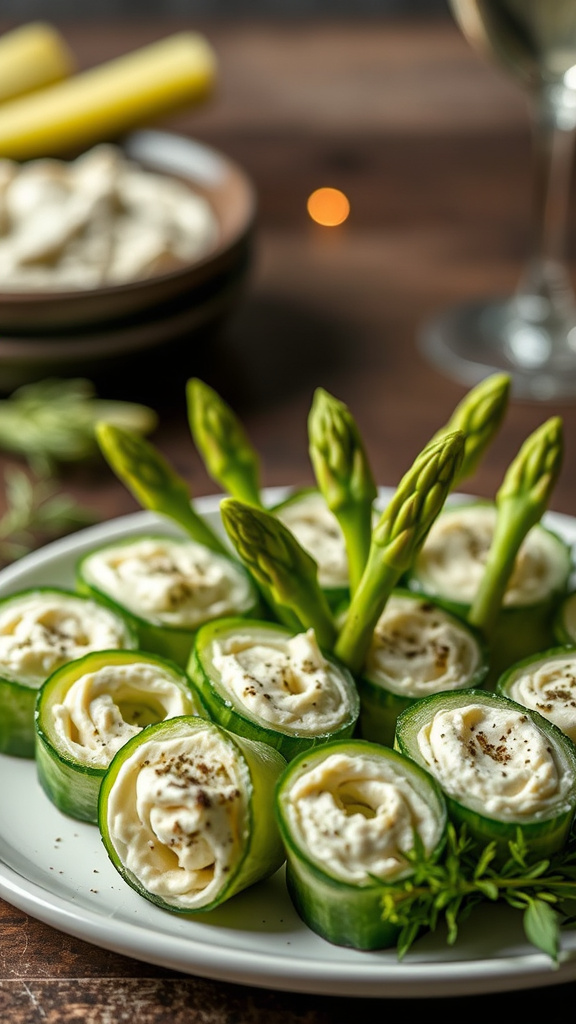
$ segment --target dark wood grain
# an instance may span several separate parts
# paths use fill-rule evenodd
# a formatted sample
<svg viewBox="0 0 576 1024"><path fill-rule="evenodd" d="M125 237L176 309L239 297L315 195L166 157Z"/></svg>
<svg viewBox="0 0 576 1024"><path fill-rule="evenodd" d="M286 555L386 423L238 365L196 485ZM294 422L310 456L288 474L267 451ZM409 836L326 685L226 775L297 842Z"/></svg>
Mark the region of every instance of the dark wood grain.
<svg viewBox="0 0 576 1024"><path fill-rule="evenodd" d="M442 306L483 293L504 292L516 283L525 246L528 191L529 128L524 100L507 80L475 58L450 21L405 22L370 19L367 23L195 22L211 39L220 58L221 80L217 95L205 108L172 116L162 123L218 147L239 161L252 174L259 196L257 247L249 286L241 306L220 332L201 345L127 375L108 375L97 383L102 394L147 400L157 408L161 421L154 440L199 495L215 491L192 446L186 421L183 387L189 375L203 376L235 406L261 455L264 484L312 482L306 439L306 418L314 388L320 384L348 403L360 424L379 483L394 485L433 432L444 422L466 389L436 372L421 357L415 343L421 324ZM349 1020L358 1010L356 1000L277 993L183 976L99 949L51 928L0 902L0 1022L14 1024L157 1022L217 1024L324 1024ZM552 506L559 511L576 514L576 404L512 403L498 443L490 451L469 489L492 497L509 462L526 436L551 413L562 414L566 429L566 459ZM82 65L87 67L176 30L183 22L130 22L62 25ZM103 465L66 470L61 486L105 519L136 509L135 501ZM336 231L316 230L305 214L307 194L324 183L342 188L351 200L351 217ZM480 1009L558 1007L576 993L572 984L521 994L474 997ZM471 999L437 1000L439 1007L467 1012ZM417 1000L386 1000L387 1009L417 1007ZM379 1000L364 1000L361 1013L381 1014ZM0 456L0 469L14 460Z"/></svg>

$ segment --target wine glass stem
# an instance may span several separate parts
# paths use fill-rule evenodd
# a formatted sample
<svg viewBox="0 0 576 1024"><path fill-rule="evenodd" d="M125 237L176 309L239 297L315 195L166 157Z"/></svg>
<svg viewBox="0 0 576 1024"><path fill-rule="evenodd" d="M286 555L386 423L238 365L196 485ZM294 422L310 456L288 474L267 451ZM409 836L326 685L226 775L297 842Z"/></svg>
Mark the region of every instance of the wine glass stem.
<svg viewBox="0 0 576 1024"><path fill-rule="evenodd" d="M566 262L565 248L574 144L574 125L562 126L552 98L544 91L535 97L532 103L532 132L533 164L531 236L527 261L518 289L518 296L538 297L549 304L548 314L565 311L573 302L573 292Z"/></svg>

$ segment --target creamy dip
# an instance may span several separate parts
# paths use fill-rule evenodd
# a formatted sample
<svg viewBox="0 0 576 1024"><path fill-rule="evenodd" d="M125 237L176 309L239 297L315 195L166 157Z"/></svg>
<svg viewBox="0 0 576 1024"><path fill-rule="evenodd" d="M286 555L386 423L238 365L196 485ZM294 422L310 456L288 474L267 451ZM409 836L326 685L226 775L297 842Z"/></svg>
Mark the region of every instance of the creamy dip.
<svg viewBox="0 0 576 1024"><path fill-rule="evenodd" d="M562 653L552 657L548 656L533 662L523 671L519 671L507 689L507 695L518 703L537 711L556 725L576 743L576 655Z"/></svg>
<svg viewBox="0 0 576 1024"><path fill-rule="evenodd" d="M102 143L70 162L45 157L20 164L5 158L0 160L0 278L3 290L40 289L80 289L119 284L175 269L205 253L218 239L218 226L215 214L206 199L175 178L145 170L125 157L118 147Z"/></svg>
<svg viewBox="0 0 576 1024"><path fill-rule="evenodd" d="M182 628L195 628L206 620L248 611L254 603L255 595L248 576L230 560L192 541L179 541L164 537L147 537L97 550L82 562L82 572L86 581L132 613L153 624Z"/></svg>
<svg viewBox="0 0 576 1024"><path fill-rule="evenodd" d="M568 792L572 784L572 776L568 769L562 768L554 756L549 739L528 716L516 710L473 703L440 711L417 734L418 747L427 767L450 796L467 806L504 821L521 821L526 818L545 817Z"/></svg>
<svg viewBox="0 0 576 1024"><path fill-rule="evenodd" d="M182 909L192 909L204 906L217 896L241 852L247 809L233 750L208 728L196 731L192 742L187 737L144 741L121 766L109 794L107 810L107 824L109 835L125 866L149 892Z"/></svg>
<svg viewBox="0 0 576 1024"><path fill-rule="evenodd" d="M109 664L93 672L85 673L73 682L66 692L61 702L52 706L52 727L58 748L87 766L106 768L116 752L132 736L138 734L145 725L180 715L196 714L197 710L193 696L176 683L170 673L158 665L135 661L129 664Z"/></svg>
<svg viewBox="0 0 576 1024"><path fill-rule="evenodd" d="M435 521L415 562L415 574L426 591L468 604L473 601L482 578L496 523L496 510L493 505L474 505L444 511ZM538 602L563 585L566 568L564 561L559 562L556 539L537 525L529 531L518 552L513 570L503 600L505 606L525 605Z"/></svg>
<svg viewBox="0 0 576 1024"><path fill-rule="evenodd" d="M252 632L235 634L213 644L212 661L220 677L222 685L232 698L253 716L283 731L306 736L320 735L332 732L350 721L353 708L349 686L342 672L324 657L320 650L313 629L289 638L264 631L256 635Z"/></svg>
<svg viewBox="0 0 576 1024"><path fill-rule="evenodd" d="M319 763L312 763L309 769L297 778L289 791L286 810L290 824L299 846L326 871L342 880L355 884L369 883L371 875L386 879L395 876L407 866L405 851L412 849L416 830L428 852L436 845L440 837L438 817L410 780L387 759L361 755L351 756L345 753L332 753Z"/></svg>
<svg viewBox="0 0 576 1024"><path fill-rule="evenodd" d="M321 587L347 587L349 582L348 562L344 538L338 520L328 507L321 493L311 492L277 509L275 514L290 530L304 549L314 558L318 565L318 580Z"/></svg>
<svg viewBox="0 0 576 1024"><path fill-rule="evenodd" d="M415 598L392 595L387 602L385 608L376 625L363 672L371 680L394 692L411 698L468 685L481 664L481 649L467 628L434 604Z"/></svg>
<svg viewBox="0 0 576 1024"><path fill-rule="evenodd" d="M120 648L133 645L126 626L114 612L88 599L46 591L39 591L15 597L0 607L0 676L17 681L32 688L38 688L51 673L63 665L92 651Z"/></svg>

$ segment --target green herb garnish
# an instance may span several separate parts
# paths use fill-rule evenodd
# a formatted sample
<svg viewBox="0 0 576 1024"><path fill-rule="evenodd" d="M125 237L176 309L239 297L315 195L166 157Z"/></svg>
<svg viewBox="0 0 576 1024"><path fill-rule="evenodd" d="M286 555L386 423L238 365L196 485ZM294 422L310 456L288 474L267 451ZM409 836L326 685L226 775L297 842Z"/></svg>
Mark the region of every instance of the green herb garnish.
<svg viewBox="0 0 576 1024"><path fill-rule="evenodd" d="M99 453L94 431L96 421L105 420L143 434L149 433L157 424L157 415L153 410L137 403L97 399L93 384L88 380L79 378L69 380L49 379L26 385L15 390L8 398L0 400L0 448L24 457L32 468L41 475L56 468L59 463L82 461Z"/></svg>
<svg viewBox="0 0 576 1024"><path fill-rule="evenodd" d="M24 471L15 467L7 467L4 472L5 497L7 509L0 518L0 563L7 564L21 557L47 541L64 535L96 522L96 518L92 511L80 506L68 495L56 491L53 482L46 477L31 477Z"/></svg>
<svg viewBox="0 0 576 1024"><path fill-rule="evenodd" d="M425 854L421 839L416 835L413 849L404 853L414 872L405 880L383 886L382 903L383 920L399 926L400 932L397 942L398 957L403 958L418 937L425 931L435 931L442 922L447 927L447 945L455 945L460 926L478 905L487 901L504 903L522 913L524 933L528 941L550 957L553 967L559 964L561 927L574 921L563 905L576 899L576 848L573 843L563 853L549 859L530 862L528 848L519 829L515 841L509 843L509 857L504 863L495 861L497 850L494 841L481 849L468 835L464 825L458 831L453 824L448 824L446 851L441 861L434 861Z"/></svg>

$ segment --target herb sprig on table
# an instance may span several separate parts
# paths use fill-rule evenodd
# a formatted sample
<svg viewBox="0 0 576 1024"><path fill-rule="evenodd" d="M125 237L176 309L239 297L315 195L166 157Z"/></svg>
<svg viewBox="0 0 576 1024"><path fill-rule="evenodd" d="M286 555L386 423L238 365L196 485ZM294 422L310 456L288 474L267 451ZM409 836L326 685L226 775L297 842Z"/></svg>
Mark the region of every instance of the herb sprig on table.
<svg viewBox="0 0 576 1024"><path fill-rule="evenodd" d="M561 928L574 922L575 918L568 914L565 904L576 901L576 842L573 838L567 849L554 858L530 862L528 849L519 829L515 843L509 843L509 858L504 862L495 862L496 846L491 842L480 851L462 825L459 830L450 823L447 832L447 844L443 858L436 863L425 855L421 838L416 835L413 849L406 852L405 857L414 869L409 878L383 887L382 904L383 919L401 928L397 943L398 957L402 959L418 937L427 931L434 931L443 923L447 929L447 945L455 945L460 927L479 904L488 902L505 904L521 912L526 939L550 958L553 966L559 965Z"/></svg>
<svg viewBox="0 0 576 1024"><path fill-rule="evenodd" d="M4 486L6 510L0 518L0 565L5 565L21 557L47 541L67 534L95 522L96 517L91 511L81 506L70 496L57 490L53 481L45 476L34 477L17 467L6 467L4 474Z"/></svg>

